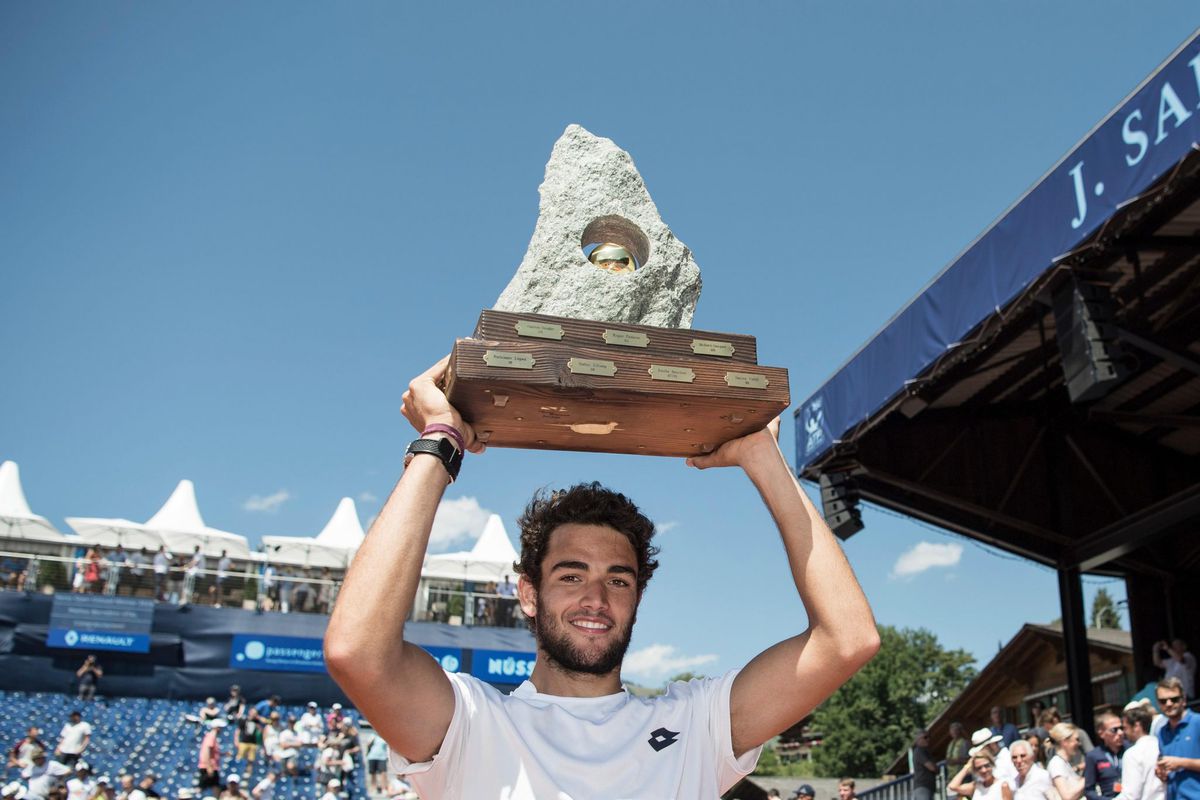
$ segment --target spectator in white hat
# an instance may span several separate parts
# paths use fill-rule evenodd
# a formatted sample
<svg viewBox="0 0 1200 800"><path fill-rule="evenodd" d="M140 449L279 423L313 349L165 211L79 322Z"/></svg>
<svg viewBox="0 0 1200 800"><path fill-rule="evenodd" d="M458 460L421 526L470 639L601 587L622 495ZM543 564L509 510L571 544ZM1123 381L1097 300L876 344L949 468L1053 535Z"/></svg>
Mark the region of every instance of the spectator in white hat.
<svg viewBox="0 0 1200 800"><path fill-rule="evenodd" d="M337 779L330 779L326 785L326 791L319 800L340 800L340 794L341 782Z"/></svg>
<svg viewBox="0 0 1200 800"><path fill-rule="evenodd" d="M67 800L91 800L95 792L96 782L92 776L90 766L86 761L80 760L75 764L75 775L66 781L67 795Z"/></svg>
<svg viewBox="0 0 1200 800"><path fill-rule="evenodd" d="M239 774L235 772L227 775L225 786L219 796L219 800L248 800L246 793L241 787L241 778Z"/></svg>
<svg viewBox="0 0 1200 800"><path fill-rule="evenodd" d="M297 722L297 729L302 742L306 746L316 746L324 731L325 727L316 702L310 701L307 705L306 709Z"/></svg>
<svg viewBox="0 0 1200 800"><path fill-rule="evenodd" d="M972 757L981 752L986 752L993 757L995 774L998 779L1012 783L1016 776L1017 772L1008 749L1002 745L1002 735L992 733L991 728L981 728L972 734L972 745L967 754Z"/></svg>

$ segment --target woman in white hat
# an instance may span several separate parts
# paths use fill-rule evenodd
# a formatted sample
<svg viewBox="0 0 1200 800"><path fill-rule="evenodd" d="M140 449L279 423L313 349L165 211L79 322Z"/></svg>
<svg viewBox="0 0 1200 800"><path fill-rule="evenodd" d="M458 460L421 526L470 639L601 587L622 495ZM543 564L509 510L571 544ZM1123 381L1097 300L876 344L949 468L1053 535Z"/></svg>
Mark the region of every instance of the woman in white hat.
<svg viewBox="0 0 1200 800"><path fill-rule="evenodd" d="M1079 729L1070 723L1060 722L1052 727L1049 732L1055 747L1055 754L1049 761L1047 769L1054 787L1062 800L1080 800L1084 793L1085 781L1071 765L1080 750Z"/></svg>
<svg viewBox="0 0 1200 800"><path fill-rule="evenodd" d="M998 779L995 774L995 758L988 750L979 748L951 781L947 787L948 792L977 800L1013 800L1013 790L1006 781Z"/></svg>

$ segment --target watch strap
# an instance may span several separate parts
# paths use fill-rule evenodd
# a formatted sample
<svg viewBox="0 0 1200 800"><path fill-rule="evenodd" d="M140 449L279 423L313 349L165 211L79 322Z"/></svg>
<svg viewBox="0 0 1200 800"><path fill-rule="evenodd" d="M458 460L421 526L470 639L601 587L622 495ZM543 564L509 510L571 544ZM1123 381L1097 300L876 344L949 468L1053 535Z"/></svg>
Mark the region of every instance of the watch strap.
<svg viewBox="0 0 1200 800"><path fill-rule="evenodd" d="M449 438L420 438L411 442L406 450L405 465L407 465L415 455L422 454L432 455L441 461L450 477L451 482L456 480L462 464L463 454L455 447L455 443Z"/></svg>

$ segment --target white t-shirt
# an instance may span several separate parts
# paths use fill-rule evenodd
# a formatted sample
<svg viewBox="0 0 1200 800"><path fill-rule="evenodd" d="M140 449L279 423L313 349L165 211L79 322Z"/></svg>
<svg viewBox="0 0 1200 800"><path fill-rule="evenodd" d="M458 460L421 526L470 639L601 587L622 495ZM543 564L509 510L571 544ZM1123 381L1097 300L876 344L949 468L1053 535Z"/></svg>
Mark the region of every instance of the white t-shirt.
<svg viewBox="0 0 1200 800"><path fill-rule="evenodd" d="M562 697L540 694L528 680L508 696L469 675L446 673L455 694L455 709L441 748L430 762L412 763L392 750L389 764L395 772L405 776L422 797L520 800L590 798L638 798L642 800L719 797L755 767L762 747L735 758L731 740L729 698L737 670L722 677L671 683L665 695L650 698L636 697L626 691L596 698Z"/></svg>
<svg viewBox="0 0 1200 800"><path fill-rule="evenodd" d="M1002 796L1001 786L1007 782L994 774L991 786L985 786L978 780L974 781L974 790L970 800L1002 800Z"/></svg>
<svg viewBox="0 0 1200 800"><path fill-rule="evenodd" d="M163 575L167 574L169 565L169 558L164 552L157 552L154 558L153 567L155 574Z"/></svg>
<svg viewBox="0 0 1200 800"><path fill-rule="evenodd" d="M1152 735L1144 735L1122 753L1121 768L1121 791L1115 800L1163 800L1165 793L1164 786L1154 772L1160 751L1157 737Z"/></svg>
<svg viewBox="0 0 1200 800"><path fill-rule="evenodd" d="M69 723L65 724L60 734L59 750L63 753L70 755L79 755L84 748L84 739L92 733L92 727L85 721L81 721L73 725Z"/></svg>
<svg viewBox="0 0 1200 800"><path fill-rule="evenodd" d="M72 774L73 770L69 767L57 761L47 759L40 767L32 763L21 771L22 778L26 780L27 791L26 798L40 800L49 794L64 776Z"/></svg>
<svg viewBox="0 0 1200 800"><path fill-rule="evenodd" d="M1007 747L1001 747L995 758L994 774L998 780L1007 781L1011 786L1015 784L1015 780L1018 774L1010 752Z"/></svg>
<svg viewBox="0 0 1200 800"><path fill-rule="evenodd" d="M86 781L77 777L74 777L66 782L67 792L67 800L89 800L94 792L96 785L95 779L89 777Z"/></svg>
<svg viewBox="0 0 1200 800"><path fill-rule="evenodd" d="M1014 792L1014 800L1045 800L1045 793L1053 787L1048 771L1039 764L1033 763L1024 780Z"/></svg>
<svg viewBox="0 0 1200 800"><path fill-rule="evenodd" d="M231 559L228 557L223 557L218 561L217 572L217 577L221 579L226 578L232 565Z"/></svg>

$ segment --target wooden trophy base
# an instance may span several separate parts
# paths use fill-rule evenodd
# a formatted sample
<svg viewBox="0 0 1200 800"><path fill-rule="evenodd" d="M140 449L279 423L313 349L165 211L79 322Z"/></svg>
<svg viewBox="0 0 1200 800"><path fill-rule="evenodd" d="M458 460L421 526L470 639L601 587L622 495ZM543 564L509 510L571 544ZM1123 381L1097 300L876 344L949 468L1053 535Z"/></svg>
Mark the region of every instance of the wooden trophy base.
<svg viewBox="0 0 1200 800"><path fill-rule="evenodd" d="M758 365L754 336L592 321L489 310L482 313L473 338L456 340L445 385L447 397L487 446L622 453L683 457L706 454L728 441L763 428L790 404L787 369Z"/></svg>

